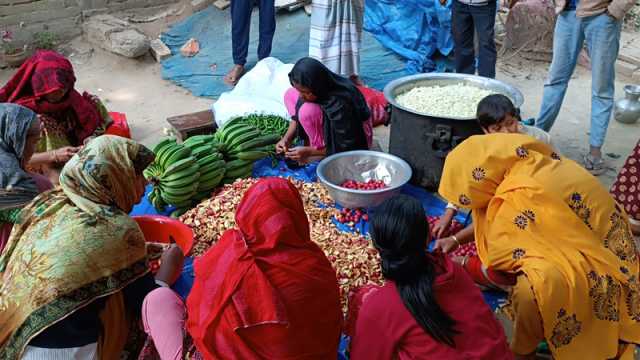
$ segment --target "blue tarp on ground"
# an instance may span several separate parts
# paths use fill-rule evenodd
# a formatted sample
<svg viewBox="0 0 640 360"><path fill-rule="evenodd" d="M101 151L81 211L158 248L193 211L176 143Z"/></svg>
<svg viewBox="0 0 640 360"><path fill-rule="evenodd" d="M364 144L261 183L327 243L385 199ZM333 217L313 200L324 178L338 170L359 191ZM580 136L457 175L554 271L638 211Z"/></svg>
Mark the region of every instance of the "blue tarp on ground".
<svg viewBox="0 0 640 360"><path fill-rule="evenodd" d="M381 90L389 81L411 73L431 71L444 71L447 63L443 60L437 63L430 59L437 52L448 55L452 47L450 32L450 12L447 6L441 6L438 0L421 1L415 0L366 0L365 29L361 51L361 76L367 85ZM175 55L162 62L162 77L188 89L195 95L215 98L232 88L223 83L223 77L233 65L231 54L231 23L229 11L221 11L212 6L174 25L160 37ZM279 13L277 17L277 29L274 37L272 56L286 63L292 63L308 54L310 18L302 11L291 13ZM252 19L248 63L250 67L257 62L258 17L255 13ZM191 38L195 38L200 44L200 53L188 59L180 55L180 47Z"/></svg>

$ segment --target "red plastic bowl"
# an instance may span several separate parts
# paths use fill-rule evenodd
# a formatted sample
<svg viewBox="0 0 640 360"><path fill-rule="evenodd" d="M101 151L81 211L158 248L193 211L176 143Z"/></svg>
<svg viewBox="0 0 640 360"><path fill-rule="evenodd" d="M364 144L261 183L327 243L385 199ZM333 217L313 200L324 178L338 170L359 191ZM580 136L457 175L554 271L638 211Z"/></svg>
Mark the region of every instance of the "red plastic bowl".
<svg viewBox="0 0 640 360"><path fill-rule="evenodd" d="M169 243L171 242L170 236L174 239L176 244L180 247L184 254L189 254L193 245L193 241L194 239L192 229L178 220L169 217L156 215L144 215L140 216L133 216L133 219L137 222L145 236L146 242Z"/></svg>

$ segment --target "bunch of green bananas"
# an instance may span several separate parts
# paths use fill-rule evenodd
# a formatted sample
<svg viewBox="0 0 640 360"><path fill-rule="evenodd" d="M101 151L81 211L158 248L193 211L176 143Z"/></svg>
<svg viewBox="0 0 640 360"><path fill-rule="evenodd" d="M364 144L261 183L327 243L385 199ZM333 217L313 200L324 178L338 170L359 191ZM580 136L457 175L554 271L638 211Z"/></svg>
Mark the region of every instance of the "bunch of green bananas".
<svg viewBox="0 0 640 360"><path fill-rule="evenodd" d="M162 210L166 205L172 205L179 209L189 208L197 200L208 196L213 188L219 184L224 174L225 168L222 156L207 139L196 138L182 144L177 144L174 138L162 139L154 148L156 159L144 172L145 177L153 184L153 191L149 194L149 199L156 209Z"/></svg>
<svg viewBox="0 0 640 360"><path fill-rule="evenodd" d="M214 136L217 141L222 144L221 148L225 156L226 164L226 172L222 181L224 183L230 183L239 178L246 178L251 176L254 162L266 157L271 156L275 153L275 145L280 139L280 135L274 134L269 134L265 135L256 127L244 121L244 118L235 118L226 123Z"/></svg>

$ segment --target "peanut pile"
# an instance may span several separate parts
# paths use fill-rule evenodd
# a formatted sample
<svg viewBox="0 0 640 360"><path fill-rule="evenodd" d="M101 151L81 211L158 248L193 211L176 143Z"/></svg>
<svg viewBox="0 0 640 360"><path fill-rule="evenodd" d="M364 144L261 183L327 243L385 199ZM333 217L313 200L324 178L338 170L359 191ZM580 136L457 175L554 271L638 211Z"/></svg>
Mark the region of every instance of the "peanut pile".
<svg viewBox="0 0 640 360"><path fill-rule="evenodd" d="M333 201L324 187L319 183L307 183L290 179L300 192L309 221L311 230L311 239L320 246L336 271L340 288L343 311L347 311L347 300L350 293L362 285L371 284L382 284L383 280L379 266L379 256L368 238L360 234L340 232L332 222L334 216L339 215L339 211L333 207ZM246 190L258 181L258 179L240 179L230 185L226 185L210 199L204 201L181 217L182 221L193 229L195 239L192 252L192 256L199 256L203 254L220 239L224 231L235 227L235 210Z"/></svg>

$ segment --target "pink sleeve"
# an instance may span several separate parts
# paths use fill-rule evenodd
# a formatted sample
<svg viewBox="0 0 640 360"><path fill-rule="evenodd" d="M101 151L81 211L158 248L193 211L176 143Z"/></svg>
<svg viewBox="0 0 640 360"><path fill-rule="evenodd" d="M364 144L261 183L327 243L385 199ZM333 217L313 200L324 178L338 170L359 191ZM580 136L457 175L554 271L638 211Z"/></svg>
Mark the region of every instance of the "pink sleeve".
<svg viewBox="0 0 640 360"><path fill-rule="evenodd" d="M352 339L350 357L353 360L386 360L395 358L394 354L395 350L395 345L394 338L387 333L385 326L376 315L371 313L371 309L365 303L357 317L355 333Z"/></svg>
<svg viewBox="0 0 640 360"><path fill-rule="evenodd" d="M288 89L285 93L284 98L284 103L290 116L292 117L295 115L296 109L296 105L299 97L299 93L294 87Z"/></svg>

